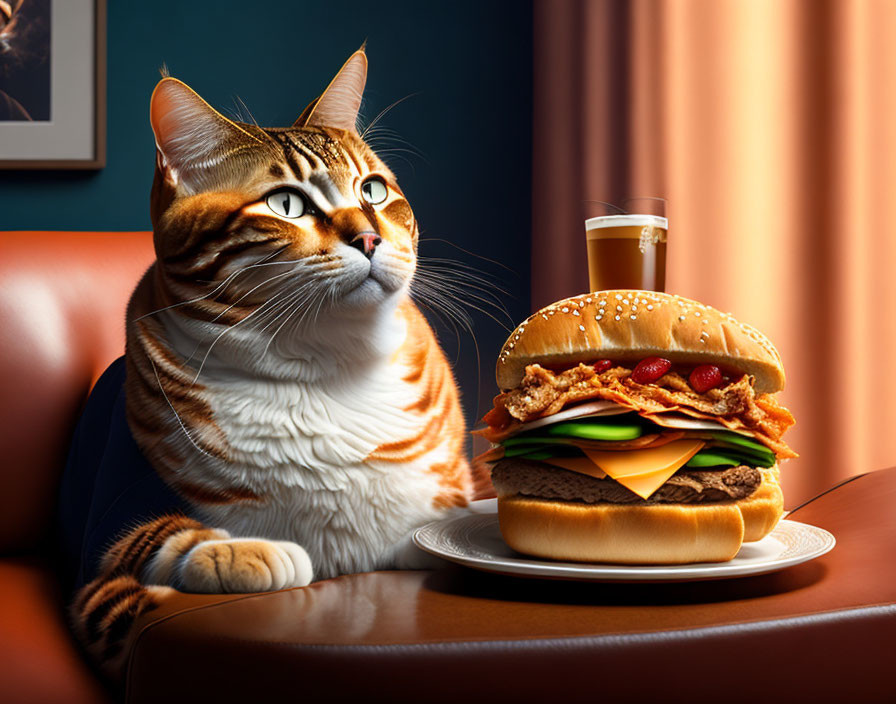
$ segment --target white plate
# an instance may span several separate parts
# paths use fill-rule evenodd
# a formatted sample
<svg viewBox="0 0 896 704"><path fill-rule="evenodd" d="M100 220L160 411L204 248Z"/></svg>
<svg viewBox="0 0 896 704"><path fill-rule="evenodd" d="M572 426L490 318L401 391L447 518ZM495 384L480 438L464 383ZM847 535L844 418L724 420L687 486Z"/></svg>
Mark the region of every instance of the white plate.
<svg viewBox="0 0 896 704"><path fill-rule="evenodd" d="M814 559L830 551L835 545L834 536L824 529L790 520L781 520L773 532L760 541L744 544L732 561L681 565L629 565L562 562L524 556L506 545L501 536L493 503L477 502L474 513L429 524L418 529L412 537L416 545L426 551L451 561L484 571L531 577L593 581L687 581L728 578L769 573Z"/></svg>

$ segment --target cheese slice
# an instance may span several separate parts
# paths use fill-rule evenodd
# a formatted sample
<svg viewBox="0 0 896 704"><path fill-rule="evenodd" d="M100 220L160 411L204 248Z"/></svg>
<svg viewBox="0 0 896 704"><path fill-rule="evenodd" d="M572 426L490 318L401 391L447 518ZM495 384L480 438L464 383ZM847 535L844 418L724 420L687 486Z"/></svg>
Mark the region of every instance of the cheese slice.
<svg viewBox="0 0 896 704"><path fill-rule="evenodd" d="M555 457L544 460L544 462L555 466L599 479L603 479L608 475L588 457Z"/></svg>
<svg viewBox="0 0 896 704"><path fill-rule="evenodd" d="M689 461L705 444L703 440L683 439L662 446L640 450L618 451L598 451L582 448L589 459L608 475L641 497L647 499L681 467Z"/></svg>

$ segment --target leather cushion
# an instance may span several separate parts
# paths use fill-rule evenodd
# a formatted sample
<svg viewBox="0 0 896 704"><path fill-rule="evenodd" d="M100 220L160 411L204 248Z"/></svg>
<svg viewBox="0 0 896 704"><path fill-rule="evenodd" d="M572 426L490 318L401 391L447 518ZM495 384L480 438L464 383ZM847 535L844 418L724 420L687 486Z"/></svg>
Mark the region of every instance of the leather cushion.
<svg viewBox="0 0 896 704"><path fill-rule="evenodd" d="M6 704L91 704L108 701L105 693L84 664L65 626L63 609L55 576L47 566L36 560L18 559L0 559L0 700Z"/></svg>
<svg viewBox="0 0 896 704"><path fill-rule="evenodd" d="M151 233L0 232L0 369L4 370L0 409L0 476L5 491L0 492L0 553L28 549L46 538L51 525L59 477L80 408L94 380L124 349L124 311L131 292L154 257Z"/></svg>

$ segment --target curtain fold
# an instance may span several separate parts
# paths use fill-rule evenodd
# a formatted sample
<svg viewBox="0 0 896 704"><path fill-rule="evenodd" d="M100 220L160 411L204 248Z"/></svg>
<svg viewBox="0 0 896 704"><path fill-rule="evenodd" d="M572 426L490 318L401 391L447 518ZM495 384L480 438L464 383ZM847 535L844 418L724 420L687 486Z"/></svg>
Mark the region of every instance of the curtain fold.
<svg viewBox="0 0 896 704"><path fill-rule="evenodd" d="M533 309L587 289L583 220L599 212L591 201L619 202L633 196L664 196L670 222L666 290L708 303L765 332L782 353L788 380L782 399L798 420L786 439L802 456L782 468L787 506L793 506L849 476L896 464L896 351L896 236L890 211L896 185L896 3L881 1L753 0L534 1L534 74L532 243Z"/></svg>

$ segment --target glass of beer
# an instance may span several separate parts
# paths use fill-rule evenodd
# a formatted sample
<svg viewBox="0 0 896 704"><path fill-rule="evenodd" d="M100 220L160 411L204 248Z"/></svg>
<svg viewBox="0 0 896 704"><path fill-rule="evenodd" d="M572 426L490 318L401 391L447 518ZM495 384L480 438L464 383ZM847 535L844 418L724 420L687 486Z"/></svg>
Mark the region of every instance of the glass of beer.
<svg viewBox="0 0 896 704"><path fill-rule="evenodd" d="M665 291L665 266L668 222L665 217L643 214L623 214L590 218L585 222L590 286L592 291L611 289L634 289L660 291Z"/></svg>

